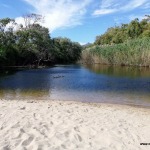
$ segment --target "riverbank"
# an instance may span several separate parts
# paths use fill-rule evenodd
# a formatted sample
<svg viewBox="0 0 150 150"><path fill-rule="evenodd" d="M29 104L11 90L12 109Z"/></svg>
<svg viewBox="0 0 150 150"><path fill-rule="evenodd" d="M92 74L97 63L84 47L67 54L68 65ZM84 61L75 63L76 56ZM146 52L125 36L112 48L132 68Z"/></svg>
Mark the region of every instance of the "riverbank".
<svg viewBox="0 0 150 150"><path fill-rule="evenodd" d="M52 101L18 101L14 100L10 101L2 100L0 102L0 149L13 149L17 150L26 149L43 149L58 150L66 149L73 150L77 149L86 150L96 150L103 149L114 150L112 149L120 150L120 149L124 150L129 149L144 150L148 149L150 145L144 146L139 143L149 143L150 136L149 132L150 126L150 109L132 107L130 106L126 106L107 104L92 104L76 102Z"/></svg>
<svg viewBox="0 0 150 150"><path fill-rule="evenodd" d="M4 71L7 70L17 70L30 69L36 69L47 68L54 67L55 64L52 64L48 66L45 65L41 66L43 65L39 66L34 65L20 66L6 66L0 67L0 70Z"/></svg>
<svg viewBox="0 0 150 150"><path fill-rule="evenodd" d="M145 67L146 67L150 68L150 38L143 38L141 39L135 39L129 40L123 43L118 44L106 45L94 45L90 47L85 48L82 52L81 62L85 64L99 64L125 66Z"/></svg>

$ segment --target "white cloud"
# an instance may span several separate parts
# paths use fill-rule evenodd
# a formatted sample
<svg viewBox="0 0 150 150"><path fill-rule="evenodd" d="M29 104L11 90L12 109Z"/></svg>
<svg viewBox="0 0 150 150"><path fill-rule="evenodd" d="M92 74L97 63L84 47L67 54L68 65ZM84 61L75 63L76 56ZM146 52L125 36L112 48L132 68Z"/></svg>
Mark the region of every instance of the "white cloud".
<svg viewBox="0 0 150 150"><path fill-rule="evenodd" d="M101 10L97 10L92 14L95 15L100 15L109 14L113 13L117 11L117 9L99 9Z"/></svg>
<svg viewBox="0 0 150 150"><path fill-rule="evenodd" d="M16 23L18 24L22 24L24 27L25 25L23 17L17 17L15 20Z"/></svg>
<svg viewBox="0 0 150 150"><path fill-rule="evenodd" d="M50 29L50 33L51 32L57 29L73 26L82 24L82 19L83 17L86 13L86 8L88 5L92 0L53 0L23 0L34 8L34 12L31 13L35 13L40 14L44 16L44 23L42 23L42 25ZM16 21L21 23L23 19L20 18L20 17L16 19Z"/></svg>
<svg viewBox="0 0 150 150"><path fill-rule="evenodd" d="M85 42L79 42L80 45L84 45L88 43Z"/></svg>
<svg viewBox="0 0 150 150"><path fill-rule="evenodd" d="M112 6L114 2L114 0L102 0L101 3L101 7L102 9L107 8Z"/></svg>
<svg viewBox="0 0 150 150"><path fill-rule="evenodd" d="M150 0L102 0L100 5L99 8L100 9L95 10L93 13L94 16L96 16L108 14L118 12L125 12L133 10L139 7L144 9L148 9L150 8L149 1Z"/></svg>
<svg viewBox="0 0 150 150"><path fill-rule="evenodd" d="M131 1L121 8L121 10L129 11L144 5L145 4L147 4L145 3L149 1L147 0L131 0Z"/></svg>

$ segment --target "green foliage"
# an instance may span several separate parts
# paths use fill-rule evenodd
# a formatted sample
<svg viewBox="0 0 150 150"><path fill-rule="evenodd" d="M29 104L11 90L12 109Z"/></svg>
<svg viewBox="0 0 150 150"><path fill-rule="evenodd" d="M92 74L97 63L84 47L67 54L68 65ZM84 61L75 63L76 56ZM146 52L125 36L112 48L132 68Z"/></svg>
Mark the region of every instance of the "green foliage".
<svg viewBox="0 0 150 150"><path fill-rule="evenodd" d="M82 48L79 44L79 43L69 41L71 40L67 38L63 38L59 37L60 38L55 38L53 39L54 49L53 55L54 55L56 61L60 63L67 63L76 62L80 57L81 52Z"/></svg>
<svg viewBox="0 0 150 150"><path fill-rule="evenodd" d="M138 19L134 19L136 20L131 21L131 23L129 23L127 30L128 36L133 39L134 38L136 38L140 36L142 32L142 28L141 24L140 24Z"/></svg>
<svg viewBox="0 0 150 150"><path fill-rule="evenodd" d="M119 44L110 45L102 46L93 46L92 48L88 48L83 51L82 58L83 62L88 63L99 63L103 64L120 65L130 65L145 66L149 66L150 68L150 38L141 38L143 39L139 39L129 40L123 43Z"/></svg>
<svg viewBox="0 0 150 150"><path fill-rule="evenodd" d="M147 14L147 18L140 21L137 19L132 20L129 24L123 24L120 26L109 28L103 35L97 36L93 47L87 48L84 49L82 55L82 61L88 63L98 63L116 65L130 65L145 66L149 66L150 68L150 16L148 15Z"/></svg>
<svg viewBox="0 0 150 150"><path fill-rule="evenodd" d="M40 65L40 61L45 60L49 60L49 62L51 58L49 56L51 52L51 40L50 38L48 29L43 27L38 24L33 24L35 25L29 26L31 27L25 30L21 30L16 32L17 37L17 41L16 45L21 59L19 63L20 64L25 65L38 62L37 63L37 65Z"/></svg>
<svg viewBox="0 0 150 150"><path fill-rule="evenodd" d="M21 66L32 65L36 66L43 65L49 65L53 63L69 63L77 61L80 57L81 51L81 46L77 43L71 41L70 39L62 38L51 39L48 29L38 24L38 23L42 21L43 17L40 15L33 14L29 14L29 15L24 16L25 24L24 28L23 25L19 25L12 19L8 18L0 19L0 66Z"/></svg>
<svg viewBox="0 0 150 150"><path fill-rule="evenodd" d="M137 19L133 20L128 24L123 24L120 26L113 27L108 29L103 35L97 36L95 41L95 45L117 44L125 42L128 40L137 38L150 37L150 16L146 15L147 18L140 21L136 18Z"/></svg>
<svg viewBox="0 0 150 150"><path fill-rule="evenodd" d="M15 45L15 41L16 37L14 33L13 32L13 25L15 24L14 20L9 18L4 18L6 19L0 19L0 65L5 65L9 64L13 65L15 64L15 60L14 59L16 55ZM9 24L11 24L11 26L9 27L6 26Z"/></svg>

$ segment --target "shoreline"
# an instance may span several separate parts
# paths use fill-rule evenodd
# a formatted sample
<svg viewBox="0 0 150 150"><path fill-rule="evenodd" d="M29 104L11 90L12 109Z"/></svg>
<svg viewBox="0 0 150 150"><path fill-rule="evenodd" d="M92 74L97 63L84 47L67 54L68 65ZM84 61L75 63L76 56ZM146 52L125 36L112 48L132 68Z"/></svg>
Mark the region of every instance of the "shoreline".
<svg viewBox="0 0 150 150"><path fill-rule="evenodd" d="M101 65L106 66L119 67L131 67L142 68L146 68L150 69L150 65L134 65L130 64L132 65L120 64L111 64L107 63L109 64L105 63L95 63L97 62L91 63L82 62L79 64L83 65L87 66L85 65L89 66L87 65Z"/></svg>
<svg viewBox="0 0 150 150"><path fill-rule="evenodd" d="M39 103L37 102L47 103L54 102L59 103L59 102L61 103L68 104L72 103L82 105L82 104L84 105L88 105L98 107L102 105L107 106L126 107L137 108L142 109L146 109L150 110L150 106L141 105L137 104L136 105L134 104L121 103L111 102L113 103L107 102L91 102L85 101L84 103L84 101L68 100L64 100L48 99L37 99L39 100L33 99L11 99L13 100L7 99L0 99L0 101L10 101L14 102L12 101L21 102L19 101L30 103Z"/></svg>
<svg viewBox="0 0 150 150"><path fill-rule="evenodd" d="M98 103L86 103L70 101L57 101L51 100L47 101L23 100L6 100L2 99L4 100L0 100L0 149L13 149L17 150L24 149L41 149L48 150L46 149L54 150L58 149L59 150L67 149L72 150L76 149L85 150L97 150L101 149L112 150L129 149L144 150L149 148L149 145L140 145L140 143L148 143L150 138L149 130L150 128L150 109L116 104Z"/></svg>
<svg viewBox="0 0 150 150"><path fill-rule="evenodd" d="M149 70L150 66L150 65L139 65L141 64L137 65L135 65L129 64L131 65L121 64L116 64L98 63L96 62L92 63L82 62L82 59L81 62L74 63L77 65L82 65L80 66L84 65L82 66L95 65L109 66L118 67L129 67L144 68L148 68ZM66 64L59 64L55 63L57 64L53 64L46 66L47 65L43 65L37 66L37 67L33 65L19 66L1 66L0 69L3 70L8 69L6 70L11 69L9 70L14 69L38 69L49 68L54 67L58 65L72 65L72 63Z"/></svg>

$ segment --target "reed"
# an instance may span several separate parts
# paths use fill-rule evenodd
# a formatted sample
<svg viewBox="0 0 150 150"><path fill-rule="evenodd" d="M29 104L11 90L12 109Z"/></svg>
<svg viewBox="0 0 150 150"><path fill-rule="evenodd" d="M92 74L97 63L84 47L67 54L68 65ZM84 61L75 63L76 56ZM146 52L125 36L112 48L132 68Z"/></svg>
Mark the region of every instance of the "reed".
<svg viewBox="0 0 150 150"><path fill-rule="evenodd" d="M95 63L103 64L116 65L120 65L143 66L149 66L150 68L150 38L141 38L143 39L139 39L129 40L124 43L111 45L106 45L100 46L96 45L92 47L84 49L82 53L82 63L92 64Z"/></svg>

